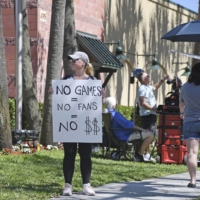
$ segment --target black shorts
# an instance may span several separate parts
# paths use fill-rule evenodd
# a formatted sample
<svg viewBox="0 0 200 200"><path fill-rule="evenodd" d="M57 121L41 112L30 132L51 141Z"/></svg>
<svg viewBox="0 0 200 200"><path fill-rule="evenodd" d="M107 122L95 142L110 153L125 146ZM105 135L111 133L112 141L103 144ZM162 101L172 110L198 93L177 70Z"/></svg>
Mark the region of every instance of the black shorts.
<svg viewBox="0 0 200 200"><path fill-rule="evenodd" d="M141 116L142 126L143 130L144 129L152 131L155 135L156 125L156 115L152 114L144 116Z"/></svg>

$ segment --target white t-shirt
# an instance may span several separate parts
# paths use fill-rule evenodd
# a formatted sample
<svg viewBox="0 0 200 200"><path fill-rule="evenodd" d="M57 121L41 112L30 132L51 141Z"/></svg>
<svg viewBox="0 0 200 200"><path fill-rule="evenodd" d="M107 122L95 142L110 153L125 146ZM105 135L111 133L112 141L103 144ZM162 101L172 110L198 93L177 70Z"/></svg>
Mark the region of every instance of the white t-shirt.
<svg viewBox="0 0 200 200"><path fill-rule="evenodd" d="M140 104L139 98L141 97L145 97L146 99L146 101L145 102L149 104L149 105L153 107L157 107L156 102L156 101L153 91L153 86L147 85L142 85L144 84L140 85L139 89L138 90L137 98L138 98L137 100L139 105L140 111L140 116L145 116L151 114L155 114L156 116L156 112L152 111L153 110L148 110L142 107Z"/></svg>

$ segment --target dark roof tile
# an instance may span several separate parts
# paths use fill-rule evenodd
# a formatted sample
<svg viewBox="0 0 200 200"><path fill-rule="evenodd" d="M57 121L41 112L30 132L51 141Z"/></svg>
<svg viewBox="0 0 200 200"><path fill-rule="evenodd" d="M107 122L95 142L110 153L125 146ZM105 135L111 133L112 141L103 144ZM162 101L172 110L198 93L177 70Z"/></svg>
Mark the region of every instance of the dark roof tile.
<svg viewBox="0 0 200 200"><path fill-rule="evenodd" d="M78 31L77 31L76 35L78 43L80 43L83 48L87 50L99 64L103 67L109 68L120 69L123 67L123 64L117 59L115 55L113 55L105 45L103 42L102 42L94 35L89 34Z"/></svg>

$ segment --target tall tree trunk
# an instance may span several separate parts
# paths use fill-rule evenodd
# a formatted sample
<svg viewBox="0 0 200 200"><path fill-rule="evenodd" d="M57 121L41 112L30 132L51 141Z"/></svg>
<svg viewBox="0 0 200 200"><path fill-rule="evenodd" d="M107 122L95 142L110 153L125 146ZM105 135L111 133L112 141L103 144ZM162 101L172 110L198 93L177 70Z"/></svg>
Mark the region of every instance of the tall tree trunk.
<svg viewBox="0 0 200 200"><path fill-rule="evenodd" d="M42 126L41 143L44 145L52 144L53 143L52 122L52 96L48 93L49 89L52 84L51 80L55 79L59 79L60 72L61 68L61 64L63 52L64 32L64 26L65 12L66 0L53 0L52 6L51 27L50 31L49 48L47 66L46 88L45 89L44 111L43 118Z"/></svg>
<svg viewBox="0 0 200 200"><path fill-rule="evenodd" d="M41 114L39 108L34 82L33 72L32 68L30 50L30 40L28 30L28 16L26 6L26 0L23 0L22 3L23 24L23 42L22 59L23 69L22 67L23 73L22 72L23 80L23 104L25 109L25 113L28 125L29 130L36 130L40 132L41 132Z"/></svg>
<svg viewBox="0 0 200 200"><path fill-rule="evenodd" d="M200 55L200 43L197 43L197 41L194 45L194 52L192 52L196 55ZM198 19L200 19L200 0L199 0L198 11ZM196 59L192 59L192 66L196 63L200 61Z"/></svg>
<svg viewBox="0 0 200 200"><path fill-rule="evenodd" d="M65 20L64 37L64 46L63 59L65 74L71 74L72 72L70 66L68 58L67 60L67 55L70 54L74 53L77 49L76 36L75 28L74 15L74 4L73 0L67 0L65 11Z"/></svg>
<svg viewBox="0 0 200 200"><path fill-rule="evenodd" d="M2 19L2 9L0 5L0 150L2 150L4 148L11 148L12 146L12 140L10 124L9 108L8 101L8 86L7 82L6 65L5 59L4 44L3 34Z"/></svg>

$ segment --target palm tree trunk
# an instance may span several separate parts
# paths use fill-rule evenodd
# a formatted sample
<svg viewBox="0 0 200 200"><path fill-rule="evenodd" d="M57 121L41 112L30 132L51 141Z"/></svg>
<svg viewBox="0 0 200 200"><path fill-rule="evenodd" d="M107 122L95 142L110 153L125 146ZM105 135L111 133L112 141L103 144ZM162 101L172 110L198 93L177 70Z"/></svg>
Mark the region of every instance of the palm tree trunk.
<svg viewBox="0 0 200 200"><path fill-rule="evenodd" d="M55 79L59 79L60 72L62 64L61 64L63 52L64 32L64 27L65 11L66 1L68 0L53 0L52 6L51 27L50 31L49 48L47 66L46 88L45 89L44 110L42 126L42 130L40 142L44 145L53 144L52 120L52 96L48 93L49 89L52 84L52 80Z"/></svg>
<svg viewBox="0 0 200 200"><path fill-rule="evenodd" d="M23 43L22 62L23 66L22 70L23 84L23 104L24 106L27 123L30 130L36 130L40 132L41 132L41 114L39 108L34 82L33 72L32 68L30 50L30 40L28 30L28 16L26 6L26 0L22 0L23 24Z"/></svg>
<svg viewBox="0 0 200 200"><path fill-rule="evenodd" d="M74 53L77 49L76 36L75 28L74 15L74 4L73 0L67 0L65 11L65 19L64 36L64 46L63 59L65 74L71 74L72 72L70 66L68 58L67 60L67 55L70 54Z"/></svg>
<svg viewBox="0 0 200 200"><path fill-rule="evenodd" d="M4 43L3 33L2 20L2 9L0 6L0 150L2 150L4 148L11 148L12 146L12 140L10 124L9 108L8 99L8 87L7 83L6 64L5 60Z"/></svg>

